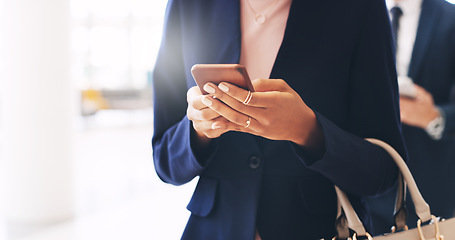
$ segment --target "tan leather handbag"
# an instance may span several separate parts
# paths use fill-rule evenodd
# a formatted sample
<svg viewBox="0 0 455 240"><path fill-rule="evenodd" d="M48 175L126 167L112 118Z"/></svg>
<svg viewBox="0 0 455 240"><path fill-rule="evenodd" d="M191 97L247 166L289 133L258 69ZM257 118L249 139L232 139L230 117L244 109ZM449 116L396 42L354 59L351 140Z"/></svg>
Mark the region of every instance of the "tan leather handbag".
<svg viewBox="0 0 455 240"><path fill-rule="evenodd" d="M390 233L379 236L372 237L365 229L362 223L355 212L345 193L335 186L338 198L338 202L339 208L338 213L337 226L338 236L334 237L333 240L340 239L345 239L356 240L359 236L371 240L455 240L455 217L444 221L432 215L429 206L423 198L413 178L409 169L404 161L401 157L391 146L384 142L376 139L366 139L366 140L383 148L388 152L395 161L398 166L401 173L400 177L395 210L395 227L403 231L398 232L394 231ZM400 211L405 211L402 207L405 197L406 185L409 191L419 219L416 228L408 230L405 224L406 220L406 214L400 214ZM354 233L351 237L348 229L351 229ZM422 223L430 223L425 225Z"/></svg>

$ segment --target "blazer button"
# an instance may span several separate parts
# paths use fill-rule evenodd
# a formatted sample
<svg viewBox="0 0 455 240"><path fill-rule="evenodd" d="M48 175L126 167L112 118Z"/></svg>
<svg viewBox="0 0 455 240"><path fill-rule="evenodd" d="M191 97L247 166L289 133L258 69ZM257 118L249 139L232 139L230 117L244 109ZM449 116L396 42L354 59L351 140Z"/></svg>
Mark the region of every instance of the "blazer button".
<svg viewBox="0 0 455 240"><path fill-rule="evenodd" d="M251 169L255 169L259 168L261 164L261 160L260 157L255 156L251 156L249 162L249 166Z"/></svg>

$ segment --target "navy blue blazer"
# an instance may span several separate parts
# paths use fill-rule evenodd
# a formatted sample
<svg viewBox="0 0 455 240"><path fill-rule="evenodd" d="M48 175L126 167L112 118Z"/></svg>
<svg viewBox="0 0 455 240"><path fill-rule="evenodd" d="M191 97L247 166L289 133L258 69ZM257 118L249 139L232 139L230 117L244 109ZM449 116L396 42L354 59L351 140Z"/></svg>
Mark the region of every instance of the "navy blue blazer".
<svg viewBox="0 0 455 240"><path fill-rule="evenodd" d="M409 154L408 164L411 171L423 196L429 204L433 214L447 218L453 217L455 208L455 88L455 6L443 0L423 0L418 29L408 74L414 81L432 94L436 105L441 108L447 118L442 140L433 140L423 129L410 126L403 125L403 133ZM377 208L378 222L375 226L377 234L389 230L392 223L391 214L393 210L394 192L377 200L372 200L373 208ZM409 203L409 210L408 225L414 227L417 220L412 203Z"/></svg>
<svg viewBox="0 0 455 240"><path fill-rule="evenodd" d="M188 207L192 214L181 239L253 239L257 228L263 239L309 239L332 238L335 233L336 198L333 187L333 182L347 192L363 219L367 221L367 216L361 202L362 197L382 193L392 186L396 179L397 169L392 160L384 150L362 139L366 137L377 138L389 143L405 156L405 149L401 133L393 45L387 12L383 0L363 0L293 1L286 27L284 38L275 61L270 78L283 78L316 113L325 138L325 154L318 160L304 149L288 141L274 141L248 134L236 132L228 132L214 140L207 151L199 152L192 148L190 141L193 126L186 116L186 91L195 84L190 72L192 65L198 63L238 63L241 49L239 6L239 0L170 0L167 8L164 34L153 77L154 90L154 120L153 153L156 172L163 181L175 185L185 184L199 175L199 181Z"/></svg>

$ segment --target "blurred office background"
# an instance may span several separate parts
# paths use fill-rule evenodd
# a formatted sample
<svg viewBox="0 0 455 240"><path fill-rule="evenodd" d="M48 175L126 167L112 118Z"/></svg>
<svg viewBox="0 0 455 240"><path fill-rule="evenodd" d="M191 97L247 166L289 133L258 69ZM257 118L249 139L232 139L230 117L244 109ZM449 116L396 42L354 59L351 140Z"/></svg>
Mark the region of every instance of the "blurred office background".
<svg viewBox="0 0 455 240"><path fill-rule="evenodd" d="M195 182L179 187L170 186L161 182L154 172L150 140L153 132L153 122L151 76L160 42L166 0L0 0L0 240L27 240L172 239L179 239L189 214L185 207L191 196Z"/></svg>

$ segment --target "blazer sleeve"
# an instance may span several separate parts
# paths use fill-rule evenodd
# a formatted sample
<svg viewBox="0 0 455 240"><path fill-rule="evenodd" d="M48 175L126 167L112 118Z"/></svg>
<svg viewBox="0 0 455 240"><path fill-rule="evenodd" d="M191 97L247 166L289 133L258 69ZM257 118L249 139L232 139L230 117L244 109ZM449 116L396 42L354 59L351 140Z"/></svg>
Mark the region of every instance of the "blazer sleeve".
<svg viewBox="0 0 455 240"><path fill-rule="evenodd" d="M442 105L438 107L442 110L445 117L445 124L443 132L442 139L455 138L455 103L450 103Z"/></svg>
<svg viewBox="0 0 455 240"><path fill-rule="evenodd" d="M455 138L455 102L449 102L451 103L443 104L438 106L441 111L443 112L445 119L445 124L442 137L441 139L448 139ZM455 95L455 83L453 87L454 91L451 93ZM454 79L454 84L455 82L455 77Z"/></svg>
<svg viewBox="0 0 455 240"><path fill-rule="evenodd" d="M186 94L188 88L186 80L182 53L181 32L181 24L179 2L174 0L170 0L166 10L163 37L153 74L154 102L154 133L152 141L154 165L158 176L165 182L176 185L180 185L188 182L200 173L204 168L203 161L197 157L191 148L190 142L192 125L185 115L187 107Z"/></svg>
<svg viewBox="0 0 455 240"><path fill-rule="evenodd" d="M316 115L325 137L325 154L320 158L316 159L294 144L294 148L302 161L310 168L324 175L346 192L360 196L373 196L383 193L393 185L397 178L398 170L392 158L381 148L368 142L362 138L377 138L391 145L406 159L407 155L401 131L394 53L389 20L384 1L380 0L364 1L367 10L364 15L362 32L351 60L349 95L350 110L348 114L349 120L349 126L344 130L317 112Z"/></svg>
<svg viewBox="0 0 455 240"><path fill-rule="evenodd" d="M448 103L442 104L438 106L443 112L445 116L445 125L443 135L443 139L450 138L455 138L455 46L451 45L451 56L449 60L450 62L449 66L453 66L450 73L449 77L452 83L452 87L449 99L450 99ZM451 27L449 31L447 36L449 37L451 43L455 43L455 6L450 5L450 18L448 18L448 21L451 21ZM446 7L448 6L443 6Z"/></svg>

